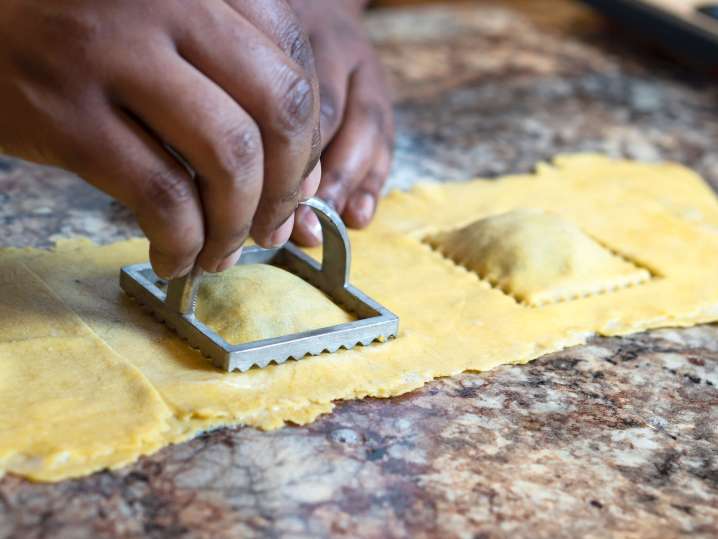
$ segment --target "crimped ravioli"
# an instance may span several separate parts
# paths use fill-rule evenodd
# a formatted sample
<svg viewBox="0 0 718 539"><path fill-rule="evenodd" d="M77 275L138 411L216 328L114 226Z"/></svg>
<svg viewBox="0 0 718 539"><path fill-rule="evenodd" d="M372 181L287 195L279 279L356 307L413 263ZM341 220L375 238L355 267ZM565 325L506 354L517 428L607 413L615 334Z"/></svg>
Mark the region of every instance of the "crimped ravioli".
<svg viewBox="0 0 718 539"><path fill-rule="evenodd" d="M526 304L536 306L602 292L644 282L652 277L646 269L639 268L608 251L571 222L556 214L533 208L521 208L479 220L465 227L449 232L439 234L429 239L429 243L445 255Z"/></svg>
<svg viewBox="0 0 718 539"><path fill-rule="evenodd" d="M199 291L197 317L217 332L230 344L239 344L318 329L352 321L354 317L343 310L322 292L300 278L282 269L269 265L255 264L237 266L220 275L205 276Z"/></svg>

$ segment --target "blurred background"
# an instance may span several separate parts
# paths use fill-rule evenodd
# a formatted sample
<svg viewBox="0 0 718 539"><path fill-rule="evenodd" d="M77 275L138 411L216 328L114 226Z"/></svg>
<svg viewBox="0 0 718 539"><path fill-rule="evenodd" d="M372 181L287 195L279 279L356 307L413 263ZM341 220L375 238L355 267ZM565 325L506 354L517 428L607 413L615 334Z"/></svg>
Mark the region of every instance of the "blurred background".
<svg viewBox="0 0 718 539"><path fill-rule="evenodd" d="M706 69L718 74L718 1L706 0L574 0L574 2L589 5L608 17L622 31L639 39L644 39L662 48L665 52L694 67ZM570 8L566 1L518 0L489 0L489 3L496 3L535 15L542 13L550 17L553 11L564 11ZM376 0L371 4L376 7L390 7L433 4L452 4L469 3L463 0Z"/></svg>

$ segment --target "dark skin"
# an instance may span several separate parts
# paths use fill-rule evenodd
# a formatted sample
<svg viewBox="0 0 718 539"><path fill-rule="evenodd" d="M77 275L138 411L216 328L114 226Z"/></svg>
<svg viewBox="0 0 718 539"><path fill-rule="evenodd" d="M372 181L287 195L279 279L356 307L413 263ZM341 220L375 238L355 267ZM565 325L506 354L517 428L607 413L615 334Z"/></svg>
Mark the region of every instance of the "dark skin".
<svg viewBox="0 0 718 539"><path fill-rule="evenodd" d="M391 161L392 114L379 62L361 26L360 16L365 0L169 0L150 2L143 0L6 0L0 13L0 133L0 150L18 157L71 170L132 209L150 242L150 258L156 272L167 279L184 275L197 265L209 272L222 271L234 265L248 236L264 247L282 245L290 236L306 246L320 243L318 223L310 212L296 212L299 201L317 193L335 206L350 227L364 227L371 220Z"/></svg>
<svg viewBox="0 0 718 539"><path fill-rule="evenodd" d="M360 14L368 1L330 2L311 0L290 0L308 33L314 52L315 64L320 86L320 119L324 153L322 159L323 175L318 195L333 204L349 227L362 228L368 225L374 216L382 188L389 174L393 151L394 124L391 98L384 78L383 67L361 24ZM308 210L300 210L293 238L304 245L318 245L321 240L311 230L318 231L318 223L314 214Z"/></svg>

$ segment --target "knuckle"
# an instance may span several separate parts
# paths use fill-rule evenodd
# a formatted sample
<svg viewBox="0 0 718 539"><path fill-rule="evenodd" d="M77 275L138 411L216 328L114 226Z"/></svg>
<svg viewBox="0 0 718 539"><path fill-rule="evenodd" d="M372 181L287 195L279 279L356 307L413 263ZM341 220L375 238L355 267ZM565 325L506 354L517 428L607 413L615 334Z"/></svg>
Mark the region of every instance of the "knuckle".
<svg viewBox="0 0 718 539"><path fill-rule="evenodd" d="M354 182L354 176L350 171L338 168L326 172L320 187L320 195L338 211L342 210Z"/></svg>
<svg viewBox="0 0 718 539"><path fill-rule="evenodd" d="M85 48L89 47L105 34L105 30L98 17L90 10L54 10L46 12L41 12L39 16L41 20L41 27L46 33L44 37L68 44Z"/></svg>
<svg viewBox="0 0 718 539"><path fill-rule="evenodd" d="M62 90L68 85L57 68L46 58L42 58L23 50L17 51L9 51L10 60L14 68L28 79L32 81L46 86Z"/></svg>
<svg viewBox="0 0 718 539"><path fill-rule="evenodd" d="M285 24L280 33L280 39L281 47L297 64L306 69L313 69L313 58L312 49L308 38L302 27L296 21L292 21Z"/></svg>
<svg viewBox="0 0 718 539"><path fill-rule="evenodd" d="M270 221L280 224L286 220L298 207L301 194L301 184L297 184L267 200L267 206L269 210L267 213L270 217Z"/></svg>
<svg viewBox="0 0 718 539"><path fill-rule="evenodd" d="M165 210L172 210L182 206L193 200L194 196L193 188L186 175L176 170L160 170L152 173L143 181L139 195L143 198L142 204L146 206L149 205Z"/></svg>
<svg viewBox="0 0 718 539"><path fill-rule="evenodd" d="M308 161L304 172L302 178L306 178L313 170L320 161L322 149L322 137L320 128L317 127L314 131L312 141L309 160Z"/></svg>
<svg viewBox="0 0 718 539"><path fill-rule="evenodd" d="M289 188L285 191L263 201L261 211L257 212L253 225L254 229L270 233L287 220L298 207L301 194L301 184Z"/></svg>
<svg viewBox="0 0 718 539"><path fill-rule="evenodd" d="M277 100L278 106L279 122L282 129L291 133L306 129L312 117L314 106L314 97L312 85L308 78L301 75L295 74L290 77L286 87L280 93L279 99Z"/></svg>
<svg viewBox="0 0 718 539"><path fill-rule="evenodd" d="M274 200L275 205L282 207L288 207L286 218L297 208L301 195L301 182L298 182L280 195Z"/></svg>
<svg viewBox="0 0 718 539"><path fill-rule="evenodd" d="M346 186L351 184L353 178L352 174L348 171L344 169L340 168L330 170L325 173L326 181L328 185L342 186Z"/></svg>
<svg viewBox="0 0 718 539"><path fill-rule="evenodd" d="M334 91L324 86L320 86L320 113L322 121L327 130L333 131L339 123L340 119L338 100Z"/></svg>
<svg viewBox="0 0 718 539"><path fill-rule="evenodd" d="M220 233L216 233L210 229L206 242L207 246L220 253L221 257L225 258L233 253L244 244L250 232L251 224L247 223L240 226L224 230Z"/></svg>
<svg viewBox="0 0 718 539"><path fill-rule="evenodd" d="M387 119L385 109L381 104L373 101L366 101L358 104L359 112L365 116L366 116L371 125L380 132L385 132L387 125Z"/></svg>
<svg viewBox="0 0 718 539"><path fill-rule="evenodd" d="M218 164L220 178L228 181L233 184L240 181L245 181L253 176L249 173L258 169L261 165L262 149L261 135L258 128L254 125L250 126L243 125L229 128L225 130L222 136L217 139L223 141L216 151L215 160Z"/></svg>

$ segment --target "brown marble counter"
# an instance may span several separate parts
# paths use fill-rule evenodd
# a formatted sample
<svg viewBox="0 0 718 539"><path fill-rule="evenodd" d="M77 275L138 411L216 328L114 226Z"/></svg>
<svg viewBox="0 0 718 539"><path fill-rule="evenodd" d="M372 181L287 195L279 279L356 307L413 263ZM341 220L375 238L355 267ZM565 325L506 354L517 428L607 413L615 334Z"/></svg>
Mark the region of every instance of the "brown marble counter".
<svg viewBox="0 0 718 539"><path fill-rule="evenodd" d="M162 451L120 471L52 485L34 485L9 476L0 481L0 537L34 538L165 537L438 537L455 538L524 537L717 537L718 525L718 328L706 326L685 330L663 330L622 338L593 340L591 345L547 356L528 365L440 380L402 398L344 403L311 426L265 433L243 428L221 430ZM442 180L520 172L557 153L589 150L646 160L673 159L695 168L718 187L718 93L715 82L680 68L620 34L587 11L564 0L519 0L496 3L486 1L465 6L375 12L368 25L391 71L398 114L397 158L391 185L403 188L422 178ZM0 159L0 227L3 245L47 246L57 237L82 234L104 243L139 234L128 213L70 175Z"/></svg>

